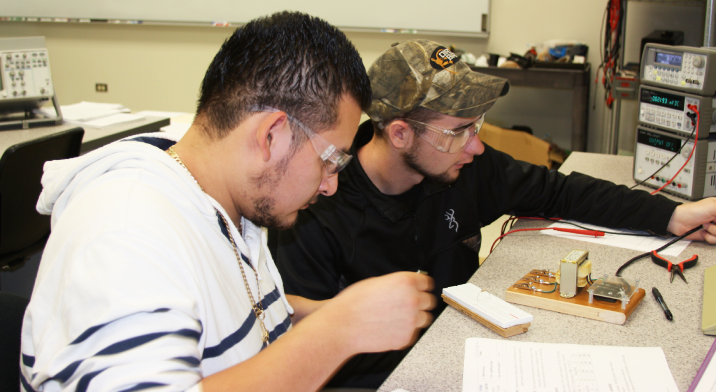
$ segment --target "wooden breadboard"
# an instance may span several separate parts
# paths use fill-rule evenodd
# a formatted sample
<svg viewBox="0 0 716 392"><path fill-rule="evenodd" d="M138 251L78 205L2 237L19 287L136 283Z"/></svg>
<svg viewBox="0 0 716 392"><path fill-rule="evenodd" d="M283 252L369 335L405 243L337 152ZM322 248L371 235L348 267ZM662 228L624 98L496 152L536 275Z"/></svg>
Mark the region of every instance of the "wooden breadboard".
<svg viewBox="0 0 716 392"><path fill-rule="evenodd" d="M506 290L505 300L509 302L558 312L616 324L623 324L641 302L645 295L644 289L638 289L631 298L625 309L621 309L621 300L614 303L596 300L589 304L588 286L580 288L577 295L571 298L564 298L559 295L559 284L553 293L535 292L516 288L512 286ZM535 286L549 291L553 286L536 284ZM523 279L516 283L525 283ZM548 279L554 283L553 278Z"/></svg>
<svg viewBox="0 0 716 392"><path fill-rule="evenodd" d="M451 306L482 324L493 331L504 337L508 337L527 332L530 325L530 323L521 324L506 328L502 328L499 326L492 323L469 310L447 296L443 294L442 297L445 302Z"/></svg>

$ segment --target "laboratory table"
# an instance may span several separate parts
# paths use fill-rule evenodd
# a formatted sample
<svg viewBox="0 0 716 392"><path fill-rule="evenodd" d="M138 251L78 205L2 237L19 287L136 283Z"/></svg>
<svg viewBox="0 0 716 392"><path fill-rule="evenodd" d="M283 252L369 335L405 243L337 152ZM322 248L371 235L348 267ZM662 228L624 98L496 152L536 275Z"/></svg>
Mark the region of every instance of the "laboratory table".
<svg viewBox="0 0 716 392"><path fill-rule="evenodd" d="M640 280L639 286L646 289L645 298L623 325L619 325L516 304L535 317L527 332L507 339L515 341L639 347L662 347L679 390L686 392L715 338L702 334L701 327L704 273L706 268L716 264L716 247L700 242L692 242L678 257L687 258L694 254L700 255L698 264L685 272L688 284L677 278L670 285L669 274L646 258L639 260L624 270L622 277ZM504 299L505 290L534 268L557 271L560 259L575 249L589 250L593 277L615 273L618 267L641 252L532 232L521 232L506 236L469 281L490 293ZM465 339L473 337L496 339L504 338L449 306L434 322L402 362L378 390L386 392L401 388L410 392L444 391L462 391ZM632 186L632 157L573 152L559 170L566 174L576 171ZM657 287L673 312L674 321L668 321L650 291L652 287ZM532 221L519 221L515 227L546 227L550 222Z"/></svg>
<svg viewBox="0 0 716 392"><path fill-rule="evenodd" d="M98 128L82 127L85 131L80 152L82 154L128 136L143 133L156 132L162 127L169 125L170 121L168 117L147 117L141 120L119 124L112 126L99 129ZM78 127L79 125L66 123L61 125L17 130L8 130L0 131L0 151L5 151L8 147L31 140L47 136Z"/></svg>

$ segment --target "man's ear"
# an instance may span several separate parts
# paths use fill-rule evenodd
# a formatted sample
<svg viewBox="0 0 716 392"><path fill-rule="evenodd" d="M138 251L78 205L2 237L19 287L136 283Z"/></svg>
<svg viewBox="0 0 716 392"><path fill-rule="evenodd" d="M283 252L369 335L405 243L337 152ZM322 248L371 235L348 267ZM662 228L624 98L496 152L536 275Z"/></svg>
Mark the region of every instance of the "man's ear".
<svg viewBox="0 0 716 392"><path fill-rule="evenodd" d="M268 162L271 157L271 148L276 146L277 136L288 134L290 138L290 129L288 129L288 119L286 113L279 111L271 114L261 121L256 132L256 140L260 150L264 162Z"/></svg>
<svg viewBox="0 0 716 392"><path fill-rule="evenodd" d="M393 120L385 129L385 133L388 139L395 149L403 149L408 147L411 143L414 134L412 130L409 125L405 121L401 120Z"/></svg>

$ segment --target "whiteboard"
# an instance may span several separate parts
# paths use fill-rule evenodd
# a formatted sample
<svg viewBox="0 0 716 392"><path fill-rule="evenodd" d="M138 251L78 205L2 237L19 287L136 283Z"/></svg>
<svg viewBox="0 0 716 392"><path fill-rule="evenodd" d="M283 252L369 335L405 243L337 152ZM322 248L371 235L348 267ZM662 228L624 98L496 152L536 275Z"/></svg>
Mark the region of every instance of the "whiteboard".
<svg viewBox="0 0 716 392"><path fill-rule="evenodd" d="M353 1L321 0L300 1L276 0L240 1L220 0L9 0L4 0L0 6L0 18L21 18L12 20L43 20L92 22L123 21L130 23L160 23L241 24L255 18L283 10L301 11L319 17L340 28L358 30L366 29L393 32L434 33L455 33L459 35L486 37L488 32L489 0L452 0L445 3L433 1L417 0L363 0Z"/></svg>

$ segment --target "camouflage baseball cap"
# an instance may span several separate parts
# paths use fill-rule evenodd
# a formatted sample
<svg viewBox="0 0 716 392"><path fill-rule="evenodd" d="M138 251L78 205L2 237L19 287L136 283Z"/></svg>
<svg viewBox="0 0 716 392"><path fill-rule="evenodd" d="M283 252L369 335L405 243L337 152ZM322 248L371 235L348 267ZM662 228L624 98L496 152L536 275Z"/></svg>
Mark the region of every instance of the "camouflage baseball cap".
<svg viewBox="0 0 716 392"><path fill-rule="evenodd" d="M378 122L396 117L420 106L451 116L469 118L478 116L486 112L495 102L497 98L506 94L509 89L509 83L507 79L487 75L472 71L469 66L448 49L435 42L424 40L413 40L396 44L376 60L368 71L372 89L372 103L367 113L373 121Z"/></svg>

